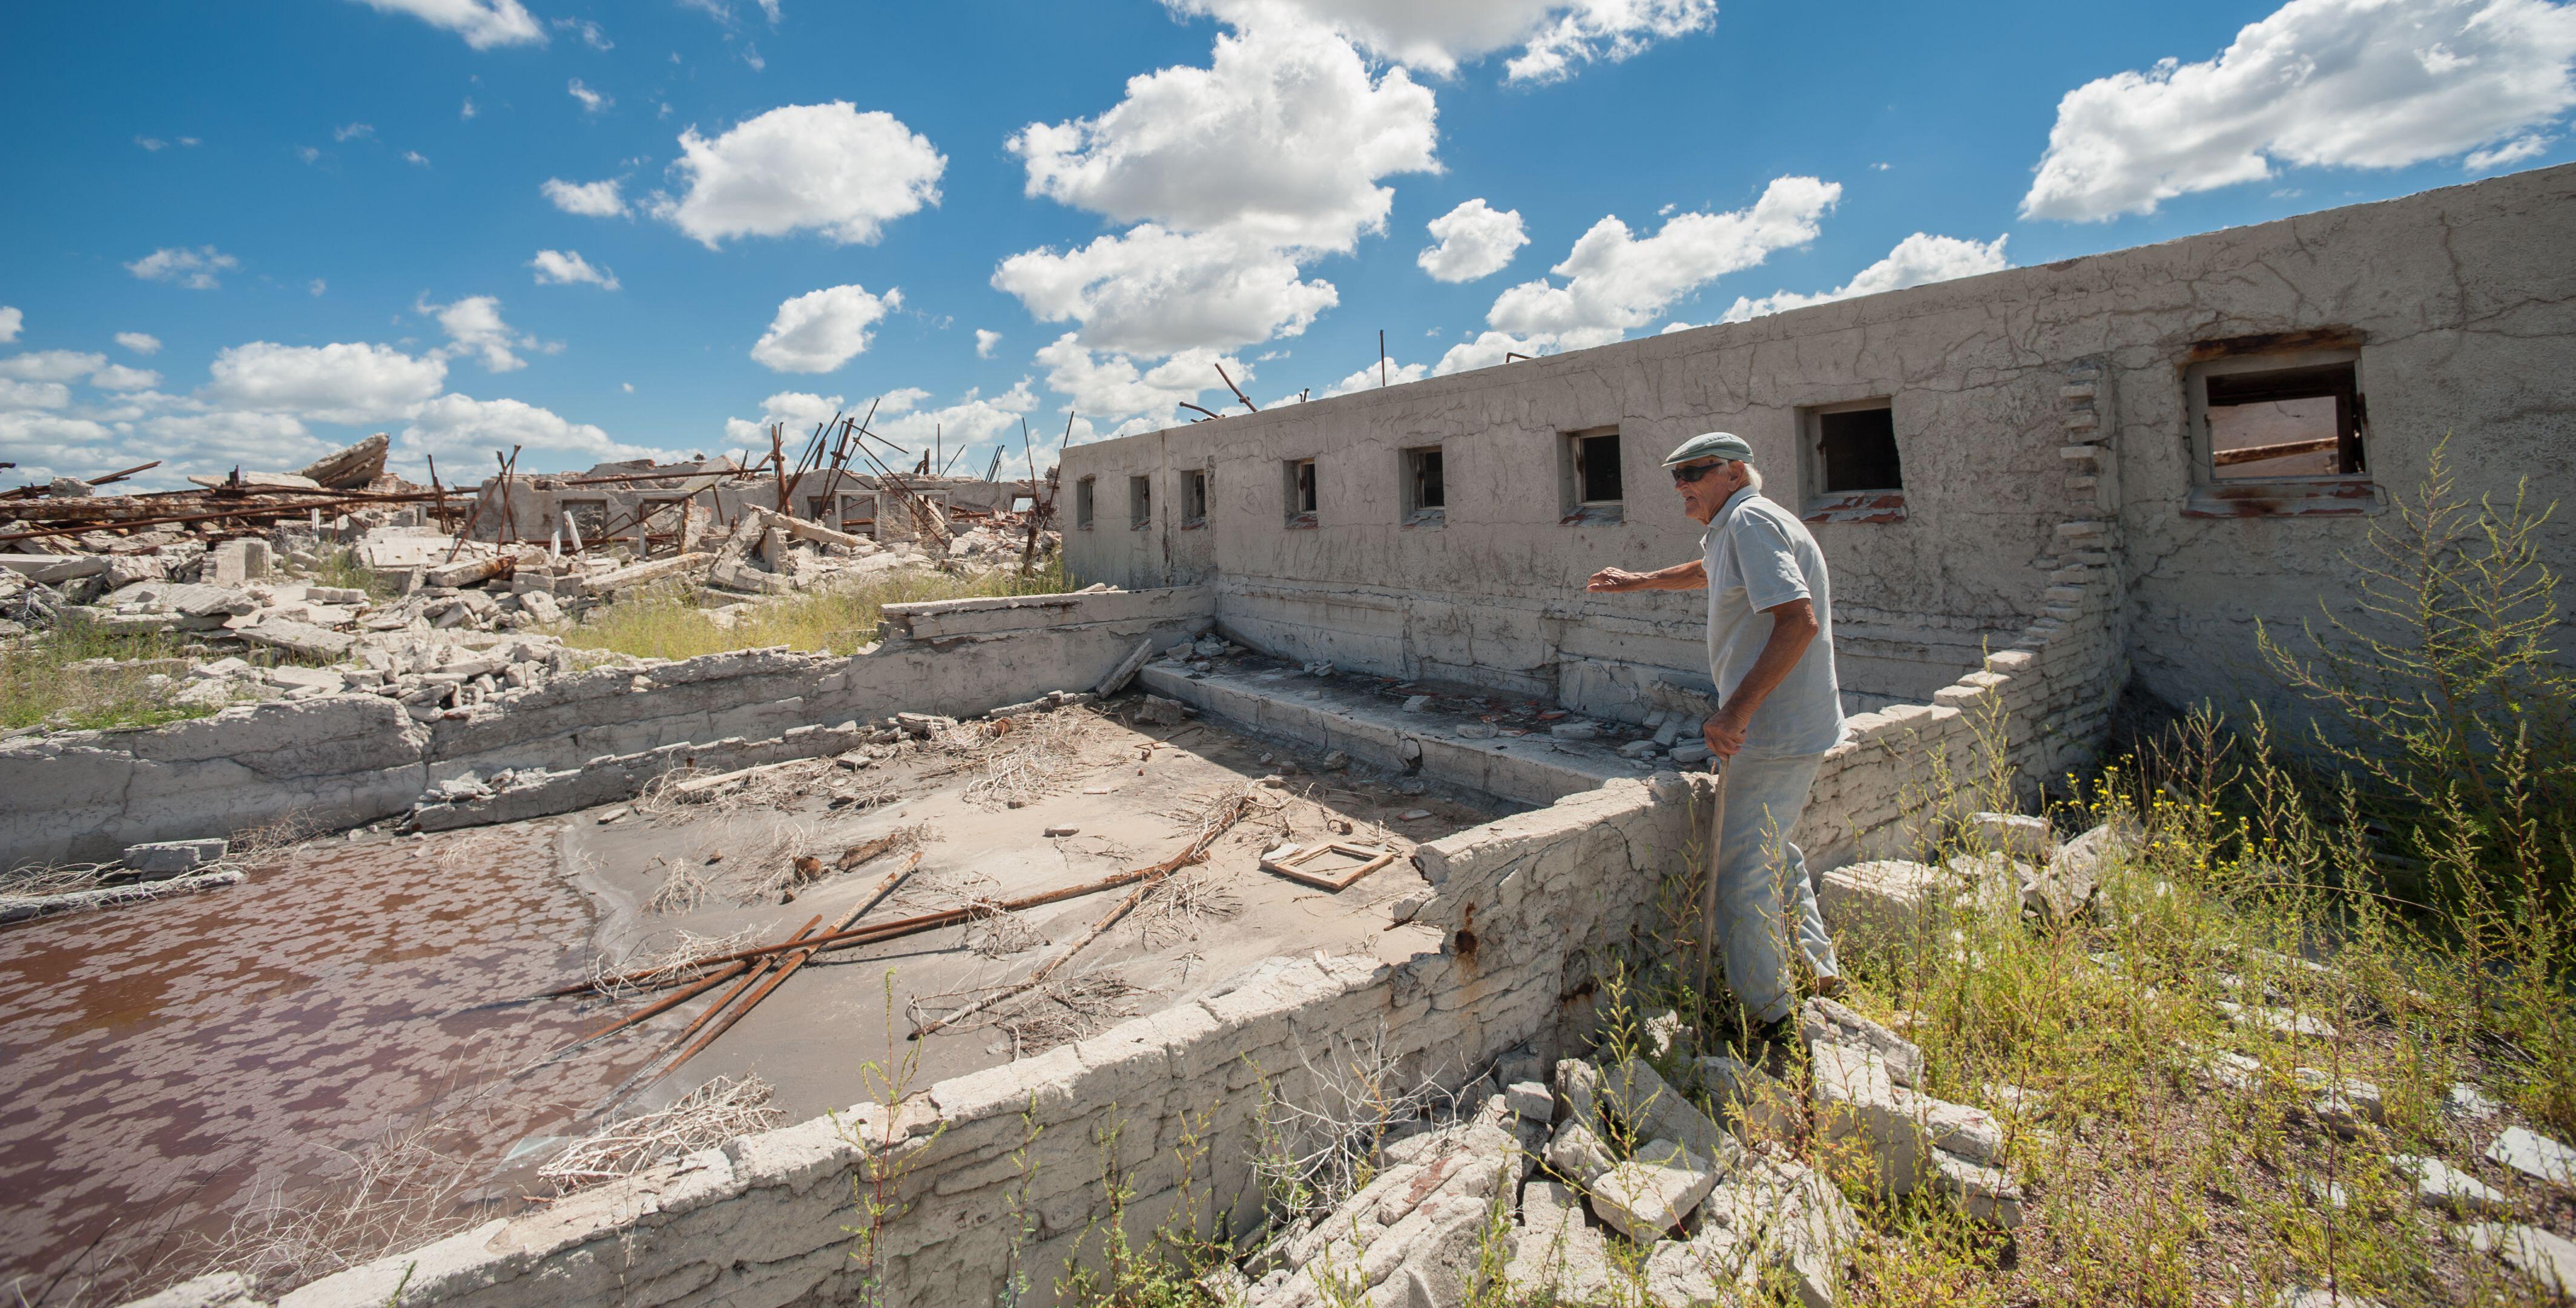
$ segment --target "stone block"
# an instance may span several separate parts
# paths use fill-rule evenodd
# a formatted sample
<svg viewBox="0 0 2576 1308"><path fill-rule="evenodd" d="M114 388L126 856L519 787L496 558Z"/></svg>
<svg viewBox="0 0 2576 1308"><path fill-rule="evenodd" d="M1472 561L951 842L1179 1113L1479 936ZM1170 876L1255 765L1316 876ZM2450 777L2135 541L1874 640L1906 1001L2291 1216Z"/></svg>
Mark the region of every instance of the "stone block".
<svg viewBox="0 0 2576 1308"><path fill-rule="evenodd" d="M1580 1197L1572 1188L1554 1181L1532 1181L1523 1189L1519 1225L1511 1234L1510 1257L1503 1278L1513 1294L1568 1303L1596 1303L1608 1294L1610 1285L1609 1251L1603 1233L1586 1222Z"/></svg>
<svg viewBox="0 0 2576 1308"><path fill-rule="evenodd" d="M1554 1173L1579 1185L1588 1186L1613 1166L1614 1157L1598 1135L1575 1121L1570 1120L1560 1124L1544 1152L1544 1161Z"/></svg>
<svg viewBox="0 0 2576 1308"><path fill-rule="evenodd" d="M1533 1080L1508 1085L1504 1092L1506 1106L1520 1118L1545 1123L1551 1119L1554 1109L1554 1097L1545 1084Z"/></svg>
<svg viewBox="0 0 2576 1308"><path fill-rule="evenodd" d="M1818 906L1837 939L1854 944L1873 942L1891 943L1911 940L1925 929L1938 902L1942 879L1936 869L1920 863L1900 860L1881 860L1852 864L1828 870L1815 880Z"/></svg>
<svg viewBox="0 0 2576 1308"><path fill-rule="evenodd" d="M1687 1240L1662 1240L1650 1251L1643 1271L1647 1301L1659 1308L1717 1308L1722 1305L1758 1302L1763 1266L1756 1241L1724 1225L1708 1222Z"/></svg>
<svg viewBox="0 0 2576 1308"><path fill-rule="evenodd" d="M1648 1243L1662 1237L1686 1219L1717 1183L1717 1165L1670 1140L1657 1137L1639 1148L1633 1158L1617 1163L1585 1186L1603 1220L1634 1239Z"/></svg>
<svg viewBox="0 0 2576 1308"><path fill-rule="evenodd" d="M2045 818L1990 812L1978 812L1971 815L1970 822L1977 838L1988 851L2004 853L2014 859L2035 864L2047 861L2055 846L2053 834Z"/></svg>
<svg viewBox="0 0 2576 1308"><path fill-rule="evenodd" d="M1729 1055L1699 1057L1694 1064L1702 1089L1716 1109L1718 1120L1743 1139L1787 1139L1801 1125L1796 1109L1797 1093L1786 1082Z"/></svg>
<svg viewBox="0 0 2576 1308"><path fill-rule="evenodd" d="M1885 1059L1890 1077L1898 1086L1920 1086L1924 1059L1920 1049L1881 1025L1832 1000L1814 997L1802 1005L1799 1016L1801 1038L1811 1042L1822 1040L1875 1052Z"/></svg>
<svg viewBox="0 0 2576 1308"><path fill-rule="evenodd" d="M2426 1206L2472 1216L2499 1217L2510 1213L2512 1205L2508 1197L2464 1170L2436 1158L2400 1155L2389 1158L2392 1170L2414 1182L2418 1202Z"/></svg>
<svg viewBox="0 0 2576 1308"><path fill-rule="evenodd" d="M2503 1130L2484 1153L2487 1158L2538 1180L2562 1187L2576 1187L2576 1150L2557 1140L2539 1135L2518 1125Z"/></svg>
<svg viewBox="0 0 2576 1308"><path fill-rule="evenodd" d="M228 850L228 841L222 837L140 843L126 847L118 860L128 869L141 874L147 879L158 879L190 872L221 859Z"/></svg>
<svg viewBox="0 0 2576 1308"><path fill-rule="evenodd" d="M2576 1297L2576 1243L2535 1226L2486 1223L2467 1226L2464 1233L2473 1247L2494 1254L2548 1292L2564 1297Z"/></svg>

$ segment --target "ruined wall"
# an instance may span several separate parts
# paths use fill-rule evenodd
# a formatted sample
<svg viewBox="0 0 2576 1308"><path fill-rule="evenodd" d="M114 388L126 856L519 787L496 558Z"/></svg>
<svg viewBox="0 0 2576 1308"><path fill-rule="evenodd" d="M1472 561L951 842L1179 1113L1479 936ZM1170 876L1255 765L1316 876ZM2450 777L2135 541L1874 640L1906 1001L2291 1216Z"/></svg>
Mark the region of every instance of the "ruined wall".
<svg viewBox="0 0 2576 1308"><path fill-rule="evenodd" d="M1209 626L1213 604L1205 589L1186 588L887 606L892 638L852 657L755 649L564 676L498 697L462 717L415 723L394 700L358 693L236 707L206 718L145 730L62 732L1 742L0 865L110 858L131 842L231 834L292 816L332 830L404 813L432 786L471 774L567 772L594 765L641 780L658 770L619 756L662 752L664 763L742 766L828 749L836 738L790 731L910 712L965 716L1065 689L1088 689L1143 639L1173 642ZM596 793L574 784L565 796Z"/></svg>
<svg viewBox="0 0 2576 1308"><path fill-rule="evenodd" d="M1190 1177L1201 1227L1257 1225L1264 1200L1251 1169L1260 1148L1260 1083L1311 1103L1319 1088L1306 1064L1329 1065L1355 1041L1380 1044L1404 1076L1462 1084L1523 1041L1550 1055L1586 1012L1595 962L1649 924L1658 883L1676 872L1707 783L1667 774L1651 782L1623 781L1420 848L1426 876L1485 895L1473 930L1402 928L1393 962L1364 957L1273 959L1222 991L1035 1057L934 1084L889 1109L875 1102L705 1151L547 1207L315 1282L280 1299L293 1308L380 1306L396 1295L413 1308L552 1308L564 1304L759 1306L859 1301L862 1290L852 1184L862 1173L862 1142L893 1142L903 1212L886 1226L878 1251L885 1303L934 1307L999 1302L1005 1275L1019 1268L1042 1303L1072 1257L1098 1255L1106 1139L1133 1192L1126 1227L1140 1241L1179 1207L1184 1135L1204 1146ZM1023 1201L1036 1230L1015 1244L1013 1203Z"/></svg>
<svg viewBox="0 0 2576 1308"><path fill-rule="evenodd" d="M1982 643L2044 609L2070 554L2119 549L2116 626L2146 687L2169 699L2269 693L2251 679L2253 619L2295 622L2350 583L2338 554L2361 547L2373 503L2291 504L2279 516L2198 516L2181 370L2198 341L2339 327L2357 336L2372 475L2384 492L2407 490L2444 436L2469 494L2504 493L2528 475L2544 501L2565 497L2576 449L2576 166L2565 166L2173 242L1899 291L1077 447L1066 452L1066 479L1096 478L1094 527L1066 532L1075 575L1138 584L1209 582L1223 626L1260 649L1401 676L1445 678L1543 696L1588 713L1635 717L1628 687L1644 676L1705 685L1698 595L1585 597L1581 580L1599 566L1656 567L1695 556L1697 536L1655 464L1676 442L1703 429L1731 429L1752 443L1776 501L1836 518L1895 516L1868 506L1828 511L1800 425L1801 408L1888 396L1904 470L1902 520L1813 523L1832 568L1845 684L1869 695L1918 701L1976 664ZM1618 431L1627 485L1620 521L1562 521L1562 436L1607 427ZM1401 451L1435 442L1443 448L1448 500L1440 525L1404 525ZM1282 466L1315 458L1319 508L1313 528L1288 525ZM1199 468L1211 478L1209 526L1178 526L1179 475ZM1144 531L1129 527L1129 476L1152 478L1157 515ZM2086 550L2056 532L2070 505L2105 524ZM2546 547L2561 571L2576 563L2576 524L2561 513ZM2097 391L2077 413L2066 391Z"/></svg>

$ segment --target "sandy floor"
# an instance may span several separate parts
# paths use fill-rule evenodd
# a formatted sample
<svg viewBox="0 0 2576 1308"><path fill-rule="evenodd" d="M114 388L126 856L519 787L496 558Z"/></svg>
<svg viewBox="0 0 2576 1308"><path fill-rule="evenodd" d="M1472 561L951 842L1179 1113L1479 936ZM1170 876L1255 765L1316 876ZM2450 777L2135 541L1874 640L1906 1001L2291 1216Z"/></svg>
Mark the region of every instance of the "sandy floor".
<svg viewBox="0 0 2576 1308"><path fill-rule="evenodd" d="M718 991L556 1061L545 1057L640 1001L521 1000L696 936L780 939L816 916L836 921L910 860L902 852L780 892L780 876L800 853L831 862L851 846L900 830L916 836L919 865L864 922L1056 889L1160 862L1188 846L1209 803L1252 786L1253 809L1192 868L1059 968L1054 984L921 1042L914 1087L1046 1048L1201 993L1260 959L1284 953L1410 953L1421 928L1387 929L1386 903L1422 886L1407 857L1415 844L1489 820L1504 806L1347 771L1203 723L1143 727L1086 709L1018 722L1017 739L964 734L761 771L742 787L436 837L321 840L285 853L239 888L0 930L0 1279L37 1303L108 1302L206 1264L205 1248L244 1210L309 1200L396 1138L463 1183L439 1213L454 1225L516 1210L550 1189L534 1173L557 1143L615 1116L666 1105L709 1078L755 1073L771 1084L782 1120L798 1120L869 1097L863 1065L905 1055L912 1025L1020 977L1085 933L1126 891L1088 895L1027 912L819 956L685 1066L663 1068L654 1058ZM1328 838L1386 845L1395 862L1336 895L1259 869L1264 848ZM693 907L654 902L665 885L702 887Z"/></svg>

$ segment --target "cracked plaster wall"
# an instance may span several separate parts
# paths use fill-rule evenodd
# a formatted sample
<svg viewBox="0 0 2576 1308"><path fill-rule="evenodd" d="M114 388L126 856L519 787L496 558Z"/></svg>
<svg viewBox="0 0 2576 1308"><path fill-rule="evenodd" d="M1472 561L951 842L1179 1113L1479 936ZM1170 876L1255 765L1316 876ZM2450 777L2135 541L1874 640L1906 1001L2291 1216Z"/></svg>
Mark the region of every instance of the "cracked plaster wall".
<svg viewBox="0 0 2576 1308"><path fill-rule="evenodd" d="M2053 528L2071 511L2116 522L2118 632L2142 686L2169 701L2279 699L2255 673L2253 621L2294 624L2349 590L2340 555L2362 546L2371 516L2185 517L2193 482L2181 365L2195 341L2331 327L2357 329L2374 477L2389 492L2408 489L2446 433L2467 493L2508 495L2524 475L2547 503L2576 485L2576 164L2153 245L1889 293L1086 445L1065 452L1066 479L1097 477L1095 524L1066 532L1075 575L1130 585L1210 583L1224 628L1262 649L1398 676L1453 680L1551 698L1579 711L1636 718L1641 678L1706 685L1699 595L1585 596L1582 579L1599 567L1653 568L1695 557L1698 535L1656 467L1664 451L1700 430L1730 429L1752 443L1774 500L1800 507L1817 481L1801 449L1800 408L1888 396L1904 465L1904 521L1813 524L1833 572L1845 685L1885 699L1918 700L1977 665L1982 646L2036 614L2067 550ZM1627 482L1624 522L1563 524L1558 445L1564 432L1617 427ZM1402 450L1437 443L1443 448L1448 498L1443 526L1402 526ZM2060 388L2086 363L2102 368L2101 450L2072 458ZM1283 461L1317 460L1318 525L1286 526ZM1209 472L1209 523L1184 529L1174 515L1184 469ZM2576 514L2561 513L2545 540L2553 567L2576 567ZM1143 530L1130 527L1127 478L1150 476L1156 513Z"/></svg>

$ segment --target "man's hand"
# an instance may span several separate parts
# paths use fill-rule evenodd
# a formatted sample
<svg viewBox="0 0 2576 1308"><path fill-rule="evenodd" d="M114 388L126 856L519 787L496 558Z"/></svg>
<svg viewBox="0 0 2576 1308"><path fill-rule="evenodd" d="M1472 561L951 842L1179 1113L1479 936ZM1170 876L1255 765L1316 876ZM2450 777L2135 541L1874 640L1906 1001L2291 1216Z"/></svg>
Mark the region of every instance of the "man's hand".
<svg viewBox="0 0 2576 1308"><path fill-rule="evenodd" d="M1701 589L1707 584L1702 560L1692 561L1648 572L1637 572L1613 567L1603 569L1591 575L1587 582L1587 591L1594 593L1616 593L1640 591L1681 591Z"/></svg>
<svg viewBox="0 0 2576 1308"><path fill-rule="evenodd" d="M1703 737L1712 753L1722 759L1731 759L1742 748L1749 725L1750 711L1741 711L1730 705L1709 716L1703 724Z"/></svg>

